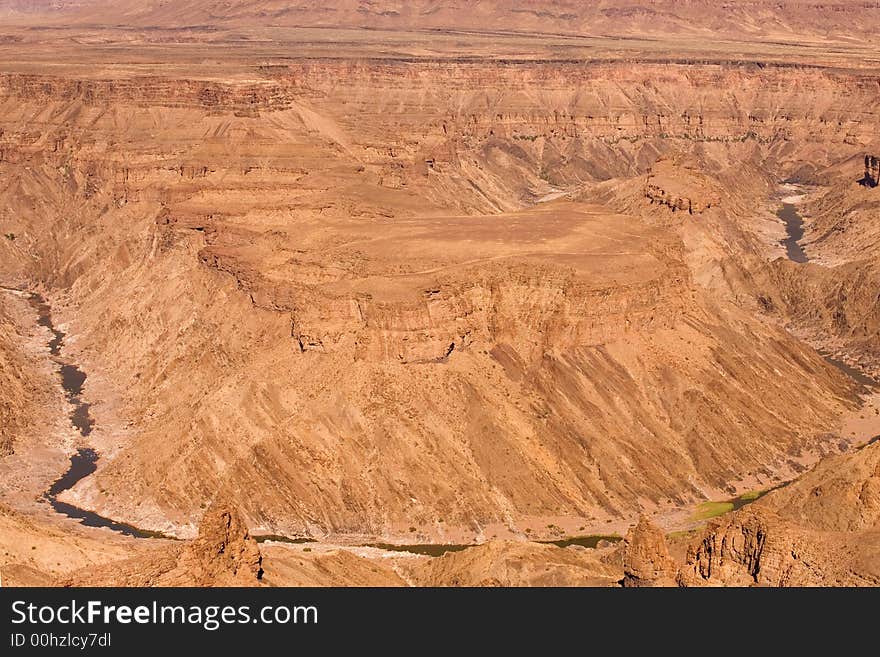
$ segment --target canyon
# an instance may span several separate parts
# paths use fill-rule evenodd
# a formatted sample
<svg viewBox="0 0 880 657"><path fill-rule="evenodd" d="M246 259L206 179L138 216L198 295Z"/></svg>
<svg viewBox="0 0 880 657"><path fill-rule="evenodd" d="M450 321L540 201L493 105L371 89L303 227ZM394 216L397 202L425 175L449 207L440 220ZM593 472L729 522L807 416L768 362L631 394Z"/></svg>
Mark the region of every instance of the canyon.
<svg viewBox="0 0 880 657"><path fill-rule="evenodd" d="M741 1L724 10L704 2L545 2L400 2L280 3L272 2L0 2L0 348L0 575L18 585L704 586L877 585L880 433L880 203L875 154L880 152L880 64L871 39L880 25L880 4ZM732 509L708 519L705 508Z"/></svg>

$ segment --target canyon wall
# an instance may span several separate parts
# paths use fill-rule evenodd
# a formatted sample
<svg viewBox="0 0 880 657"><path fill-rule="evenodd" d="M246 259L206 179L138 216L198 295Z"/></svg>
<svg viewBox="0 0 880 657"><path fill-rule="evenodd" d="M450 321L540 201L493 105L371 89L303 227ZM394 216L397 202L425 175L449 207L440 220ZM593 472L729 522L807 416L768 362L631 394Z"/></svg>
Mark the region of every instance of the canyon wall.
<svg viewBox="0 0 880 657"><path fill-rule="evenodd" d="M252 526L292 533L364 533L431 538L461 529L478 536L491 523L524 528L561 515L598 522L734 491L798 471L809 455L839 448L826 435L855 400L853 385L807 347L714 294L717 279L737 242L753 244L741 217L755 200L732 188L767 190L766 169L779 176L855 152L876 128L876 82L856 74L747 67L365 63L324 62L274 68L245 83L165 79L77 79L7 74L0 77L0 229L18 235L9 273L49 286L75 338L70 347L90 374L85 394L113 396L114 402L93 407L103 454L98 472L71 491L69 499L142 526L192 534L200 507L219 491L235 497ZM689 198L687 213L645 198L647 179L670 199ZM680 177L682 154L699 158L708 172ZM535 204L563 190L575 198ZM137 428L130 435L111 431L122 422Z"/></svg>
<svg viewBox="0 0 880 657"><path fill-rule="evenodd" d="M39 388L44 382L34 361L23 352L21 343L27 339L26 329L21 325L22 317L13 312L6 297L10 294L0 289L0 456L8 455L14 452L16 441L22 437L23 432L32 429L38 414L35 407L39 400L45 399L45 395L40 395Z"/></svg>
<svg viewBox="0 0 880 657"><path fill-rule="evenodd" d="M863 156L853 154L834 163L817 177L822 187L808 198L802 209L807 221L804 243L812 261L801 268L779 259L768 268L767 298L790 319L793 328L816 343L841 353L865 371L880 375L880 305L877 292L880 287L880 269L877 264L880 253L880 225L877 221L880 203L876 190L860 184Z"/></svg>
<svg viewBox="0 0 880 657"><path fill-rule="evenodd" d="M700 538L689 547L686 565L681 569L680 582L687 585L747 586L876 586L880 580L880 526L878 522L880 506L880 444L875 442L851 453L826 459L792 484L769 494L746 509L711 522Z"/></svg>

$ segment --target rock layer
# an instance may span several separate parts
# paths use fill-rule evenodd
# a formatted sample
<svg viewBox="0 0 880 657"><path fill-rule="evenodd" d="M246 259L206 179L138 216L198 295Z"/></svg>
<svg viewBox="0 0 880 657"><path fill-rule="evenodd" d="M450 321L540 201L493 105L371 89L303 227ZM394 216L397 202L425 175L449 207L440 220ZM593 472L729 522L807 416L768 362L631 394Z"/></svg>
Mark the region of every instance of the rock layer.
<svg viewBox="0 0 880 657"><path fill-rule="evenodd" d="M640 194L649 167L700 219L683 231L719 229L710 246L734 260L731 221L718 218L738 211L733 182L689 165L780 158L791 130L813 131L843 150L845 134L872 130L871 120L843 121L848 106L871 102L877 92L859 77L826 72L804 81L788 70L702 67L586 65L342 62L322 67L301 63L271 72L256 93L253 82L74 80L14 74L1 79L6 204L16 209L13 228L43 259L18 261L27 274L71 291L80 359L89 371L106 373L137 433L74 492L81 504L139 525L191 536L199 506L226 484L254 525L292 534L435 532L440 519L472 534L491 522L527 526L533 516L617 517L698 499L749 477L780 477L801 467L798 458L832 448L823 439L842 409L854 403L853 388L818 357L775 328L719 303L692 262L695 239L641 205L636 217L588 200L532 204L551 185L591 184L610 177ZM739 88L739 105L725 103L717 88ZM673 148L697 155L656 162ZM260 115L240 116L243 102ZM815 98L838 99L819 110ZM496 98L491 112L479 98ZM638 89L638 103L622 90Z"/></svg>
<svg viewBox="0 0 880 657"><path fill-rule="evenodd" d="M559 2L538 16L522 2L469 3L470 15L490 16L494 31L458 33L459 5L338 4L331 20L309 3L229 2L102 4L83 0L49 13L71 29L24 27L20 2L0 41L0 277L50 291L71 350L89 374L84 395L94 403L99 469L64 496L109 517L190 538L213 497L236 500L243 522L264 532L336 538L365 535L424 542L556 532L557 523L592 530L777 483L800 472L821 455L847 450L852 437L837 435L841 414L858 406L858 387L782 326L826 336L854 357L876 362L876 193L858 182L865 152L876 152L879 89L870 39L877 22L870 3L750 2L718 13L709 2L651 3L650 7ZM254 582L260 562L234 514L219 514L204 536L120 568L129 582ZM767 515L723 527L693 563L732 564L722 579L757 582L763 576L749 564L777 520ZM825 186L807 202L809 266L774 261L782 231L769 198L786 178ZM657 533L646 526L634 534L628 562L629 582L666 583L669 569ZM301 581L332 582L350 561L360 582L397 581L348 557L303 558L309 573L285 571ZM16 385L24 375L12 357L0 374L10 384L0 408L10 418L35 405ZM497 544L483 549L501 564L497 581L528 582L509 573L536 559ZM362 24L374 19L389 32L318 30L284 25ZM587 575L554 551L542 550L564 582ZM638 39L579 34L613 25ZM477 559L481 551L443 561L459 579L458 560ZM868 515L842 513L834 522L868 523ZM775 554L800 530L784 526ZM6 333L0 333L2 356L15 352ZM784 581L782 561L766 581Z"/></svg>
<svg viewBox="0 0 880 657"><path fill-rule="evenodd" d="M880 455L880 444L876 443L849 454L826 459L794 483L770 494L743 510L710 523L700 539L689 548L686 565L681 569L680 582L684 585L763 586L876 586L880 581L880 525L877 512L878 459Z"/></svg>
<svg viewBox="0 0 880 657"><path fill-rule="evenodd" d="M236 508L229 503L218 499L206 511L199 527L199 537L182 545L172 544L123 561L115 561L103 566L74 573L61 583L65 586L120 586L133 587L156 586L197 586L201 587L222 586L258 586L263 574L261 553L256 541L251 537Z"/></svg>
<svg viewBox="0 0 880 657"><path fill-rule="evenodd" d="M676 567L670 555L663 532L646 517L642 516L637 524L630 531L625 540L623 563L624 576L620 583L625 587L662 587L675 585Z"/></svg>
<svg viewBox="0 0 880 657"><path fill-rule="evenodd" d="M593 550L577 550L533 543L505 541L490 541L482 545L431 559L415 567L412 577L417 585L462 587L485 586L521 587L534 586L612 586L618 569L604 559L609 555L599 555Z"/></svg>

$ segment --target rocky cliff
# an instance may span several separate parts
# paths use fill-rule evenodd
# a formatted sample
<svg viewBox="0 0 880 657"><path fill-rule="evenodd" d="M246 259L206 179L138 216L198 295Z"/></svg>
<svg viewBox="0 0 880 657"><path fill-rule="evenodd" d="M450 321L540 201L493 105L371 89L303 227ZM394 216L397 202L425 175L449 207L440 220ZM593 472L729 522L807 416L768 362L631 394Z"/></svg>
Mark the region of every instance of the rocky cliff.
<svg viewBox="0 0 880 657"><path fill-rule="evenodd" d="M740 216L749 205L731 191L769 165L783 173L820 141L830 154L856 149L845 140L874 130L875 116L852 116L851 106L872 104L878 90L857 74L718 66L441 63L303 63L253 72L260 82L208 82L184 79L60 79L14 74L0 78L4 183L0 217L39 258L15 256L20 272L67 293L72 322L78 359L105 378L136 433L72 493L78 502L144 526L192 535L200 504L226 486L254 526L293 533L360 532L434 536L446 525L474 534L493 523L525 528L559 514L598 521L732 491L749 477L782 478L838 443L825 440L841 410L855 403L851 384L786 333L718 301L693 253L733 257L741 239L721 213ZM620 207L595 196L535 204L560 187L591 185L603 179L627 191ZM651 205L644 195L647 172L668 197L687 199L693 215ZM689 233L671 229L668 214L692 217L688 230L714 233L711 252ZM97 424L118 422L106 406L95 408ZM738 88L737 103L729 103L718 89Z"/></svg>
<svg viewBox="0 0 880 657"><path fill-rule="evenodd" d="M251 537L238 512L231 503L216 499L205 513L200 523L198 538L181 545L172 544L126 560L112 562L104 566L88 569L72 574L60 583L64 586L128 586L133 587L156 586L258 586L263 574L261 553L256 541Z"/></svg>
<svg viewBox="0 0 880 657"><path fill-rule="evenodd" d="M875 443L845 456L826 459L791 485L774 492L743 510L710 523L700 540L689 549L686 565L681 569L680 580L683 585L764 586L876 586L880 579L880 526L878 522L877 482L880 475L877 466L880 444Z"/></svg>
<svg viewBox="0 0 880 657"><path fill-rule="evenodd" d="M40 394L39 388L44 382L35 362L27 357L21 348L21 343L27 338L26 328L21 324L28 318L12 313L8 297L9 293L0 289L0 457L13 453L16 441L24 431L31 428L39 415L36 408L38 401L46 398Z"/></svg>
<svg viewBox="0 0 880 657"><path fill-rule="evenodd" d="M642 516L637 524L631 529L625 540L623 551L623 567L624 575L620 583L625 587L663 587L675 585L676 566L670 555L663 532L646 517Z"/></svg>

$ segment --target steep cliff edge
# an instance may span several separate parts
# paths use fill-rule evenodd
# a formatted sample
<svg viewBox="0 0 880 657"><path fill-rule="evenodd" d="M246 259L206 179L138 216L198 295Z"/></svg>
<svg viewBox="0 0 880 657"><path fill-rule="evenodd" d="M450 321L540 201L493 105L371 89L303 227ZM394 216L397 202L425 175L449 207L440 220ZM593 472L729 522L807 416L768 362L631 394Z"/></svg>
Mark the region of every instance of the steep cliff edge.
<svg viewBox="0 0 880 657"><path fill-rule="evenodd" d="M743 510L710 523L699 541L688 550L687 563L681 570L680 580L683 585L764 586L876 586L880 581L880 525L878 521L878 499L880 444L875 443L849 454L826 459L789 486L773 492Z"/></svg>
<svg viewBox="0 0 880 657"><path fill-rule="evenodd" d="M45 377L35 361L22 351L22 343L26 338L26 328L22 326L23 316L11 313L8 297L10 293L0 289L0 457L10 455L15 449L15 444L25 430L32 428L39 415L37 406L39 401L45 400L46 396L40 392L40 388L45 382Z"/></svg>
<svg viewBox="0 0 880 657"><path fill-rule="evenodd" d="M828 441L841 411L855 404L854 387L818 356L785 333L718 299L706 273L690 261L689 230L721 233L718 253L732 259L742 237L718 217L749 206L715 178L716 170L767 184L758 166L797 160L795 135L814 134L835 153L853 148L846 137L871 131L873 118L848 119L848 103L869 102L877 92L860 77L827 72L805 79L792 70L672 66L425 64L336 62L325 67L300 63L272 71L263 81L211 83L166 78L137 84L121 78L88 81L8 75L0 79L4 184L0 206L37 259L18 255L19 271L62 291L62 319L70 320L77 357L118 401L134 431L121 444L105 439L99 471L70 492L70 500L136 524L192 536L201 505L219 488L234 496L252 527L294 534L360 533L431 538L452 530L475 536L494 523L516 532L543 527L561 517L599 525L649 509L664 509L790 476L841 441ZM706 211L676 214L644 197L645 177L664 152L696 154L658 166L656 180L712 193L674 193ZM589 185L612 178L640 204L637 212L596 198L535 203L560 185ZM681 179L668 163L708 163ZM717 88L740 88L739 104L728 104Z"/></svg>
<svg viewBox="0 0 880 657"><path fill-rule="evenodd" d="M624 575L620 583L626 588L639 587L666 587L675 585L676 566L669 552L663 532L646 517L642 516L626 537L623 549L623 567Z"/></svg>

